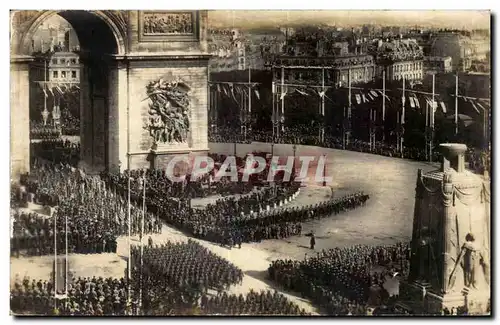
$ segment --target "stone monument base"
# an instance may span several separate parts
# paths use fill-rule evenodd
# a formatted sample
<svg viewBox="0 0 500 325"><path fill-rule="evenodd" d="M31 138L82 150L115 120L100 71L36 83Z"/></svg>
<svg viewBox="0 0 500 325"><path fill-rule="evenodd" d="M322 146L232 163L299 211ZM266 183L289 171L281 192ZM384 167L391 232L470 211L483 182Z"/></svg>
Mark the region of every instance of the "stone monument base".
<svg viewBox="0 0 500 325"><path fill-rule="evenodd" d="M459 292L455 292L443 294L437 294L433 292L428 292L426 296L426 311L429 313L439 313L446 307L450 312L452 308L457 309L465 309L469 315L485 315L489 314L488 308L489 298L489 294L479 290L464 288Z"/></svg>
<svg viewBox="0 0 500 325"><path fill-rule="evenodd" d="M426 313L425 302L425 298L431 286L429 283L421 281L414 281L402 280L400 284L400 290L399 288L400 297L398 303L396 303L396 309L400 310L405 313L417 315L422 315Z"/></svg>

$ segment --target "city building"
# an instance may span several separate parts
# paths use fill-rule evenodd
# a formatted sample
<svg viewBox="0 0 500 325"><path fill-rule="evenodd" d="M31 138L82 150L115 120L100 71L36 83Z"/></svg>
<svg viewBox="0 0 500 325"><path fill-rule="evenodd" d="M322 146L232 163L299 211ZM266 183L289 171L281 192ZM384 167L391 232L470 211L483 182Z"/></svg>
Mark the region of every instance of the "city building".
<svg viewBox="0 0 500 325"><path fill-rule="evenodd" d="M471 45L469 37L456 32L437 33L432 41L429 56L438 57L446 57L448 56L452 58L452 65L453 71L457 71L464 72L470 70L472 63L473 50L474 46Z"/></svg>
<svg viewBox="0 0 500 325"><path fill-rule="evenodd" d="M423 70L423 58L424 58L422 49L414 39L396 39L388 42L379 41L378 47L376 51L377 71L378 76L381 77L384 70L386 73L386 80L401 80L404 78L411 81L418 81L422 80L424 75Z"/></svg>
<svg viewBox="0 0 500 325"><path fill-rule="evenodd" d="M56 52L51 56L48 67L49 73L48 71L49 81L62 82L80 82L80 70L79 55L75 53L71 52Z"/></svg>
<svg viewBox="0 0 500 325"><path fill-rule="evenodd" d="M427 74L435 74L448 73L452 72L452 58L448 56L449 57L438 57L426 56L423 61L424 63L424 72Z"/></svg>
<svg viewBox="0 0 500 325"><path fill-rule="evenodd" d="M324 69L325 84L340 86L347 86L350 73L351 79L351 84L366 83L374 79L375 73L375 63L374 59L371 55L363 54L349 54L344 56L312 57L314 56L277 56L274 61L271 67L273 71L273 78L278 84L281 80L281 70L283 69L285 81L301 84L317 84L321 83Z"/></svg>

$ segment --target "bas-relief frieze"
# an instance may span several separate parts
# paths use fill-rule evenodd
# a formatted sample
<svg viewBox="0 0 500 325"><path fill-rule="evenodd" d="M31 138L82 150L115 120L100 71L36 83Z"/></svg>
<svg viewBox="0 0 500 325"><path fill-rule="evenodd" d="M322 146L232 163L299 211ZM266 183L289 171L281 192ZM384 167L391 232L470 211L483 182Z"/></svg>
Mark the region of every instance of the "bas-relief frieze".
<svg viewBox="0 0 500 325"><path fill-rule="evenodd" d="M139 34L140 40L144 42L151 41L153 42L158 41L193 41L198 40L198 14L194 11L141 11L139 15Z"/></svg>
<svg viewBox="0 0 500 325"><path fill-rule="evenodd" d="M187 143L190 128L189 107L190 103L189 92L191 88L181 81L168 82L162 79L150 83L146 86L149 109L149 118L148 123L145 128L148 130L153 140L153 149L157 149L158 145L176 143Z"/></svg>

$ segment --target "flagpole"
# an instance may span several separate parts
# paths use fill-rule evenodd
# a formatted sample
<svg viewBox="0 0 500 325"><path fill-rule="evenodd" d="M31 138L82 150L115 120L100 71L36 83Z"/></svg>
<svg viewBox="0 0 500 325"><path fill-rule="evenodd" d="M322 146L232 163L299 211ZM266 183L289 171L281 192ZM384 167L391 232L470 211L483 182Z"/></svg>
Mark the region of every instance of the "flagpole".
<svg viewBox="0 0 500 325"><path fill-rule="evenodd" d="M347 116L347 120L349 123L350 124L351 118L351 113L352 97L351 78L351 70L349 67L348 72L348 101ZM350 131L350 125L348 125L347 124L348 129L346 135L346 144L344 145L348 146L349 145Z"/></svg>
<svg viewBox="0 0 500 325"><path fill-rule="evenodd" d="M143 294L142 290L143 282L143 247L144 225L145 220L146 204L146 176L144 173L143 180L143 197L141 226L140 241L140 277L139 298L139 314L142 310L142 300Z"/></svg>
<svg viewBox="0 0 500 325"><path fill-rule="evenodd" d="M434 131L434 124L435 104L435 74L432 74L432 104L430 118L431 130L431 134L429 142L429 157L431 163L432 161L432 155Z"/></svg>
<svg viewBox="0 0 500 325"><path fill-rule="evenodd" d="M272 141L274 142L275 133L276 113L276 104L275 99L276 95L275 82L273 79L272 83L272 117L271 115L272 121ZM274 79L274 68L273 70L273 77Z"/></svg>
<svg viewBox="0 0 500 325"><path fill-rule="evenodd" d="M127 196L128 204L127 219L128 227L128 237L127 241L128 249L128 268L127 272L128 278L127 284L128 296L128 303L127 310L130 305L131 301L131 269L132 265L131 256L131 183L130 166L130 162L127 170L128 186L128 192ZM130 161L130 156L129 159Z"/></svg>
<svg viewBox="0 0 500 325"><path fill-rule="evenodd" d="M284 122L285 114L284 116L285 105L284 90L284 68L282 65L281 70L281 112L280 120L281 124L281 131L284 132Z"/></svg>
<svg viewBox="0 0 500 325"><path fill-rule="evenodd" d="M58 213L54 214L54 309L57 309L57 290L58 290L57 286L58 282L58 278L57 277L58 273L57 268L58 270L57 259L57 214Z"/></svg>
<svg viewBox="0 0 500 325"><path fill-rule="evenodd" d="M386 102L385 101L386 91L386 87L385 83L386 75L385 67L384 66L383 75L383 87L382 106L382 141L385 142L385 129L384 131L385 123L385 106Z"/></svg>
<svg viewBox="0 0 500 325"><path fill-rule="evenodd" d="M44 58L44 112L47 112L47 96L46 92L47 78L47 61L45 57ZM46 125L46 120L44 117L44 125Z"/></svg>
<svg viewBox="0 0 500 325"><path fill-rule="evenodd" d="M405 104L406 100L405 93L405 77L403 77L403 92L402 111L400 125L401 125L400 132L400 147L401 157L403 157L403 152L404 136L404 132L403 130L405 122Z"/></svg>
<svg viewBox="0 0 500 325"><path fill-rule="evenodd" d="M66 295L65 303L65 307L67 307L68 297L68 275L69 271L68 264L68 217L66 213L65 215L65 297Z"/></svg>
<svg viewBox="0 0 500 325"><path fill-rule="evenodd" d="M458 135L458 81L458 71L455 77L456 84L455 91L455 134Z"/></svg>
<svg viewBox="0 0 500 325"><path fill-rule="evenodd" d="M251 128L252 118L252 110L251 106L252 102L251 100L252 98L251 77L251 66L249 62L248 67L249 84L248 89L248 115L249 121L247 121L247 127L249 124ZM247 132L247 128L245 128L245 133ZM246 133L245 135L245 140L246 138Z"/></svg>
<svg viewBox="0 0 500 325"><path fill-rule="evenodd" d="M322 120L321 130L320 141L322 142L324 141L325 125L325 71L323 67L322 72L322 87L321 106L321 114L323 121Z"/></svg>

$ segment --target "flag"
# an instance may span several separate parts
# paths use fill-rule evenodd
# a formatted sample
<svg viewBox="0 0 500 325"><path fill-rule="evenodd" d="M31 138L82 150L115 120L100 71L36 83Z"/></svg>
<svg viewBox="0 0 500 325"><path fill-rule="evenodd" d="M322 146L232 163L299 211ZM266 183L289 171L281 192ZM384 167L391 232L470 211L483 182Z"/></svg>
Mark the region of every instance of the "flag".
<svg viewBox="0 0 500 325"><path fill-rule="evenodd" d="M325 91L318 91L318 94L320 98L323 98L325 95Z"/></svg>
<svg viewBox="0 0 500 325"><path fill-rule="evenodd" d="M413 108L415 108L415 103L413 97L410 96L409 98L410 106Z"/></svg>
<svg viewBox="0 0 500 325"><path fill-rule="evenodd" d="M378 97L377 92L373 90L370 91L370 92L375 98Z"/></svg>
<svg viewBox="0 0 500 325"><path fill-rule="evenodd" d="M307 96L308 96L310 95L305 92L298 89L295 89L295 91L302 95Z"/></svg>
<svg viewBox="0 0 500 325"><path fill-rule="evenodd" d="M221 89L219 84L216 84L217 90L220 94L221 90Z"/></svg>
<svg viewBox="0 0 500 325"><path fill-rule="evenodd" d="M364 103L368 102L368 100L363 92L362 96L363 102Z"/></svg>
<svg viewBox="0 0 500 325"><path fill-rule="evenodd" d="M372 96L371 92L368 92L367 94L370 99L373 100L374 100L374 96Z"/></svg>
<svg viewBox="0 0 500 325"><path fill-rule="evenodd" d="M51 86L49 87L48 88L49 92L51 93L52 97L55 97Z"/></svg>
<svg viewBox="0 0 500 325"><path fill-rule="evenodd" d="M478 114L480 114L480 112L476 105L475 105L474 101L471 100L470 102L471 102L473 108L475 109Z"/></svg>
<svg viewBox="0 0 500 325"><path fill-rule="evenodd" d="M416 96L412 99L414 99L415 105L417 108L420 108L420 104L417 96Z"/></svg>
<svg viewBox="0 0 500 325"><path fill-rule="evenodd" d="M48 95L44 87L43 89L42 89L44 94L47 99L48 97Z"/></svg>
<svg viewBox="0 0 500 325"><path fill-rule="evenodd" d="M258 100L259 99L260 101L260 95L258 89L254 89L255 94Z"/></svg>
<svg viewBox="0 0 500 325"><path fill-rule="evenodd" d="M286 88L284 87L280 96L280 100L283 100L284 98L287 94Z"/></svg>
<svg viewBox="0 0 500 325"><path fill-rule="evenodd" d="M483 105L478 102L476 102L476 105L482 109L484 111L486 111L486 109Z"/></svg>
<svg viewBox="0 0 500 325"><path fill-rule="evenodd" d="M358 104L361 104L361 96L359 94L355 94L355 97Z"/></svg>
<svg viewBox="0 0 500 325"><path fill-rule="evenodd" d="M440 107L441 106L443 112L446 113L447 111L445 104L442 100L440 103Z"/></svg>

